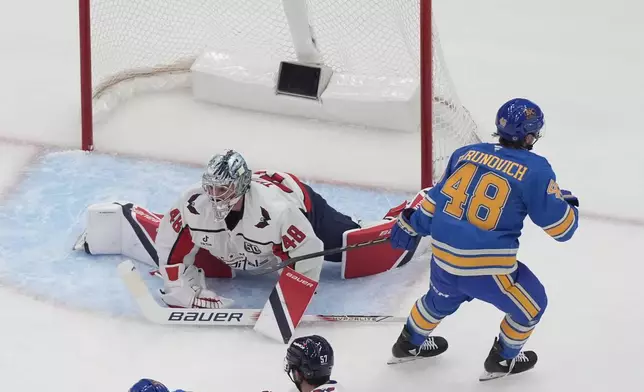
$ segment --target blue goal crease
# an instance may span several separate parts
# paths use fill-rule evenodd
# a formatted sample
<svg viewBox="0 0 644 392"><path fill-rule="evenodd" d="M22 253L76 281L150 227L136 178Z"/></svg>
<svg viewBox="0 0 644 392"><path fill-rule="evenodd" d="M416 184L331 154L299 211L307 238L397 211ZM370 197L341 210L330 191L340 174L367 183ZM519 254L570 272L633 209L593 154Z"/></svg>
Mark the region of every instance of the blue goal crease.
<svg viewBox="0 0 644 392"><path fill-rule="evenodd" d="M46 297L74 308L91 309L118 315L141 315L117 274L116 265L124 259L120 256L92 256L70 250L83 227L85 208L92 203L116 201L130 201L162 213L171 205L182 191L201 179L201 169L173 163L72 151L47 153L27 169L21 182L0 208L0 281L41 297ZM340 280L340 263L325 263L318 291L307 311L311 314L385 314L396 312L401 307L400 298L405 297L410 283L427 273L427 260L416 260L399 269L381 275L349 280ZM389 208L414 195L311 182L311 186L328 200L331 205L350 216L367 221L380 219ZM208 283L218 294L234 299L238 308L262 308L276 280L276 275L257 276L241 273L235 279L213 279ZM161 288L161 279L145 275L150 290ZM150 268L138 265L144 272Z"/></svg>

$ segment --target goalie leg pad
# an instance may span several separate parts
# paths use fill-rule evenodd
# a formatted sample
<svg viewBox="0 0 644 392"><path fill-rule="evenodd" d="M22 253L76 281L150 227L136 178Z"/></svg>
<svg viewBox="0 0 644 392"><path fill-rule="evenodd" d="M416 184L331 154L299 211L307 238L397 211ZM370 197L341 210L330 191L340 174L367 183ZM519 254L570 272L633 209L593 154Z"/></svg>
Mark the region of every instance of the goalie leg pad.
<svg viewBox="0 0 644 392"><path fill-rule="evenodd" d="M155 213L133 203L112 202L95 204L88 206L86 227L78 246L84 248L87 254L98 255L123 255L156 268L159 264L159 258L154 244L163 215ZM234 271L227 265L204 249L195 247L191 238L190 234L187 230L181 233L171 256L173 262L182 262L187 253L194 251L194 265L204 271L206 278L234 278Z"/></svg>
<svg viewBox="0 0 644 392"><path fill-rule="evenodd" d="M107 254L121 254L121 233L122 219L121 208L118 204L112 203L91 204L86 211L86 220L84 233L79 241L78 245L82 244L86 253L96 255Z"/></svg>
<svg viewBox="0 0 644 392"><path fill-rule="evenodd" d="M383 219L388 220L397 219L397 218L407 206L407 201L403 201L400 205L393 207L387 212L383 218Z"/></svg>
<svg viewBox="0 0 644 392"><path fill-rule="evenodd" d="M379 274L395 268L403 266L409 262L414 255L424 253L429 247L429 238L424 238L417 242L417 246L411 250L395 249L387 242L378 245L350 250L342 253L342 279L349 279ZM347 231L343 236L343 247L375 240L390 236L392 227L396 224L397 216L406 208L416 208L423 199L428 189L420 190L411 202L406 201L390 209L385 215L382 221L366 227Z"/></svg>
<svg viewBox="0 0 644 392"><path fill-rule="evenodd" d="M85 231L81 242L84 249L88 254L97 255L123 255L153 266L158 265L158 256L154 246L154 242L160 220L159 216L131 203L118 203L101 203L90 205L87 210Z"/></svg>
<svg viewBox="0 0 644 392"><path fill-rule="evenodd" d="M272 339L285 343L289 342L305 311L312 299L319 282L305 276L295 271L292 268L288 267L282 270L279 280L275 287L272 291L267 302L262 310L254 327L254 330Z"/></svg>
<svg viewBox="0 0 644 392"><path fill-rule="evenodd" d="M377 245L362 248L358 248L342 253L342 279L348 279L362 277L378 274L404 265L411 260L416 249L408 250L394 249L387 241ZM344 246L348 246L388 237L390 235L392 226L397 222L393 220L387 220L369 227L347 231L344 235Z"/></svg>

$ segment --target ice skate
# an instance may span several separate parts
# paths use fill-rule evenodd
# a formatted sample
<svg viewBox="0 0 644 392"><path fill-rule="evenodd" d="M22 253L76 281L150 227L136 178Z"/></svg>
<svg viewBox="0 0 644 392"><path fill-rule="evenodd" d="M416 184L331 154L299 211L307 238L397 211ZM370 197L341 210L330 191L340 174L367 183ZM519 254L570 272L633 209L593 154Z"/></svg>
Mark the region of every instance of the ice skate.
<svg viewBox="0 0 644 392"><path fill-rule="evenodd" d="M510 360L505 359L500 355L501 347L497 337L490 352L484 363L485 372L479 377L479 381L486 381L507 376L508 375L521 373L531 369L535 366L538 358L536 353L532 351L522 351L514 358Z"/></svg>
<svg viewBox="0 0 644 392"><path fill-rule="evenodd" d="M397 364L412 361L418 359L430 358L441 354L446 351L448 347L448 343L445 338L438 336L429 336L419 347L409 342L410 334L405 325L396 343L392 346L392 356L387 363L390 364Z"/></svg>

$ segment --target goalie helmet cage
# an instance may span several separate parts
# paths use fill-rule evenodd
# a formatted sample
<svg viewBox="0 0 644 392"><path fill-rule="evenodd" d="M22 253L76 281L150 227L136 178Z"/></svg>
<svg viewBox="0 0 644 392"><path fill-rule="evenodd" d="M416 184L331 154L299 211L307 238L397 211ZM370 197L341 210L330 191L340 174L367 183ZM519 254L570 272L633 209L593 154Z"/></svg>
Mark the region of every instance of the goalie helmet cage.
<svg viewBox="0 0 644 392"><path fill-rule="evenodd" d="M452 151L463 145L480 141L476 131L476 124L458 98L445 65L432 13L432 0L154 0L79 0L81 115L82 150L94 150L93 130L94 122L115 107L119 101L141 90L158 91L187 83L191 66L207 46L217 45L232 46L264 55L277 55L283 60L295 60L299 38L293 34L293 19L278 15L285 12L286 3L297 3L296 8L308 7L310 12L303 19L309 33L315 31L314 45L319 47L322 63L336 71L353 71L378 77L390 74L415 78L420 86L420 123L421 187L432 186L441 175ZM143 80L144 88L136 83Z"/></svg>

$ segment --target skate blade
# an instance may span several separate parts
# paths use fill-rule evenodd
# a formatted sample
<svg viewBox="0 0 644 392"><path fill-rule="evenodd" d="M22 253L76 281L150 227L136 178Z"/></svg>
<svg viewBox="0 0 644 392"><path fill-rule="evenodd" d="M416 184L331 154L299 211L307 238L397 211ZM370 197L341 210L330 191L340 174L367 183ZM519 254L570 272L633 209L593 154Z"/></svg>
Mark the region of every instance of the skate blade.
<svg viewBox="0 0 644 392"><path fill-rule="evenodd" d="M427 357L415 356L400 358L394 357L392 356L387 362L388 365L400 364L419 360L428 359L432 357Z"/></svg>
<svg viewBox="0 0 644 392"><path fill-rule="evenodd" d="M485 371L479 376L479 381L483 382L505 377L511 373L505 373L495 372L493 373Z"/></svg>

